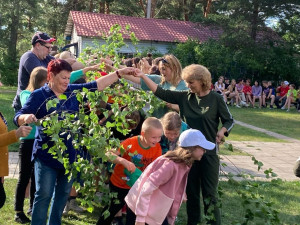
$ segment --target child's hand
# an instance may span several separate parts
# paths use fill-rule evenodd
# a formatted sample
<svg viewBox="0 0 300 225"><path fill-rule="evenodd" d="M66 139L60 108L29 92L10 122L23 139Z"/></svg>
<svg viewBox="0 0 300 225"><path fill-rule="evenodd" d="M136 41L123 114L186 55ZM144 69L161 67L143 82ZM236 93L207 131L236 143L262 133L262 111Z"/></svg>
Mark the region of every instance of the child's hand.
<svg viewBox="0 0 300 225"><path fill-rule="evenodd" d="M127 160L123 160L122 163L122 164L129 172L133 173L134 172L136 168L135 164Z"/></svg>

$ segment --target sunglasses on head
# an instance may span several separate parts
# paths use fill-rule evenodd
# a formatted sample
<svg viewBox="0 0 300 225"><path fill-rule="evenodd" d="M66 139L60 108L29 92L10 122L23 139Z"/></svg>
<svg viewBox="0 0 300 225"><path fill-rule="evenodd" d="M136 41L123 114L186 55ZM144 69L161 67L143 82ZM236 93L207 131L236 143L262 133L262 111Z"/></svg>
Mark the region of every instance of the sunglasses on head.
<svg viewBox="0 0 300 225"><path fill-rule="evenodd" d="M163 58L158 61L161 61L163 63L169 64L169 62L164 58Z"/></svg>

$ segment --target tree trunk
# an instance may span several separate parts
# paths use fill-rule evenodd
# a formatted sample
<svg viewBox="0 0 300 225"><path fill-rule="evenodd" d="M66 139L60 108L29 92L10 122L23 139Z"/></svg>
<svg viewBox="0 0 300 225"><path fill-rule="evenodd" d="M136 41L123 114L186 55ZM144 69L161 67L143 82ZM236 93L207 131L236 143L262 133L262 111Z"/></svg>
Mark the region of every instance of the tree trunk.
<svg viewBox="0 0 300 225"><path fill-rule="evenodd" d="M78 4L77 0L73 0L72 3L72 10L75 10L76 12L77 8L77 2Z"/></svg>
<svg viewBox="0 0 300 225"><path fill-rule="evenodd" d="M146 19L147 13L146 9L143 3L143 0L139 0L139 4L141 7L144 13L144 16Z"/></svg>
<svg viewBox="0 0 300 225"><path fill-rule="evenodd" d="M103 13L104 15L105 11L105 2L100 2L99 5L99 13Z"/></svg>
<svg viewBox="0 0 300 225"><path fill-rule="evenodd" d="M90 0L89 3L89 12L93 12L93 0Z"/></svg>
<svg viewBox="0 0 300 225"><path fill-rule="evenodd" d="M207 0L206 6L204 6L204 17L207 18L210 11L210 7L211 7L212 0Z"/></svg>
<svg viewBox="0 0 300 225"><path fill-rule="evenodd" d="M11 19L10 32L10 39L8 45L8 49L7 54L8 52L8 57L11 58L11 62L16 62L17 56L17 48L16 50L18 36L19 18L21 13L20 12L20 1L16 0L13 2L14 8L15 9L12 9Z"/></svg>
<svg viewBox="0 0 300 225"><path fill-rule="evenodd" d="M105 2L106 7L105 11L107 11L104 13L109 14L110 14L110 7L109 2Z"/></svg>
<svg viewBox="0 0 300 225"><path fill-rule="evenodd" d="M151 16L149 17L154 18L155 14L155 12L157 5L157 0L152 0L151 5Z"/></svg>
<svg viewBox="0 0 300 225"><path fill-rule="evenodd" d="M189 16L188 13L189 15L188 9L187 0L183 0L183 7L184 19L185 21L189 21Z"/></svg>
<svg viewBox="0 0 300 225"><path fill-rule="evenodd" d="M257 32L258 22L259 6L258 0L254 0L253 3L253 11L252 15L251 32L251 37L254 41L256 40Z"/></svg>

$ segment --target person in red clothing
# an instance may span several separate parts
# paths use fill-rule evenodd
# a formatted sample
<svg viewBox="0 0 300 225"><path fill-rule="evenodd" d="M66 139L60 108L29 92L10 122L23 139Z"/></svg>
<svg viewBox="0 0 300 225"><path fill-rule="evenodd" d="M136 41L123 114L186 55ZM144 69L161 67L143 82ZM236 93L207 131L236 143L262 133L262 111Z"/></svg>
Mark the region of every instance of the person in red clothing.
<svg viewBox="0 0 300 225"><path fill-rule="evenodd" d="M289 82L287 81L285 81L281 83L281 86L277 87L276 92L279 93L279 96L276 96L275 101L276 102L274 102L277 107L277 109L281 109L285 104L287 98L287 94L289 90ZM282 102L281 103L281 104L278 103Z"/></svg>
<svg viewBox="0 0 300 225"><path fill-rule="evenodd" d="M163 133L163 129L162 125L158 119L154 117L148 117L144 122L142 126L141 135L132 137L127 139L122 143L122 147L117 153L111 152L108 153L108 156L112 158L112 162L116 164L113 172L111 176L109 185L111 192L116 192L117 196L118 204L112 199L110 206L105 207L101 213L101 215L96 225L110 225L113 220L115 215L125 204L125 197L128 193L130 188L129 183L133 183L130 179L132 174L136 173L138 171L144 171L148 165L154 161L157 158L162 155L162 151L159 142ZM107 218L104 217L103 212L108 210L110 214ZM127 220L131 220L135 221L135 218L128 218L127 216Z"/></svg>
<svg viewBox="0 0 300 225"><path fill-rule="evenodd" d="M252 88L250 84L251 84L251 83L250 79L247 79L245 84L243 88L243 93L245 94L246 100L246 106L249 106L249 101L253 106L252 95Z"/></svg>

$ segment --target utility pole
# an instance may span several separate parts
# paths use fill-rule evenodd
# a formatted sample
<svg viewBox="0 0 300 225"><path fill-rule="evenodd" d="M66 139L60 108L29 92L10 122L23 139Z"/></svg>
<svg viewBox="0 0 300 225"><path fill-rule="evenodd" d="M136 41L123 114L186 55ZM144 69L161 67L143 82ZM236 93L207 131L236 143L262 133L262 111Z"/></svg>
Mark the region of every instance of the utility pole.
<svg viewBox="0 0 300 225"><path fill-rule="evenodd" d="M151 0L148 0L147 3L147 18L150 18L151 16Z"/></svg>

